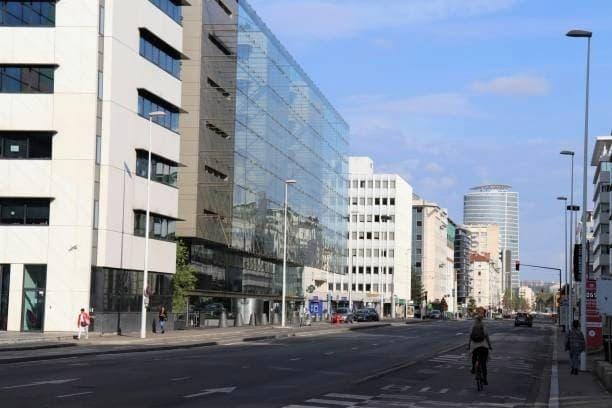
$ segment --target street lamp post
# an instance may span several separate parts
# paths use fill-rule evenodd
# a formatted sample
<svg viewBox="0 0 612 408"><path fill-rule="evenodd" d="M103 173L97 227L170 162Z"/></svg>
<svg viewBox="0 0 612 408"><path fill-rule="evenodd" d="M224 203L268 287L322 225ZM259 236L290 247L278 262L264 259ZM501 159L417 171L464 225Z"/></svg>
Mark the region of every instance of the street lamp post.
<svg viewBox="0 0 612 408"><path fill-rule="evenodd" d="M573 254L574 246L573 242L575 230L574 213L574 158L575 154L573 151L565 150L559 154L570 156L571 158L571 178L570 201L570 219L569 238L570 240L568 262L571 270L573 270ZM569 301L569 315L568 319L570 323L569 329L574 318L573 297L573 274L570 272L568 303Z"/></svg>
<svg viewBox="0 0 612 408"><path fill-rule="evenodd" d="M285 180L284 212L284 224L283 257L282 287L281 321L281 325L284 329L286 326L286 273L287 251L287 219L288 197L288 187L290 184L294 184L298 181L289 179L291 180Z"/></svg>
<svg viewBox="0 0 612 408"><path fill-rule="evenodd" d="M142 339L146 338L146 298L148 295L148 286L149 252L150 204L150 188L152 167L151 163L152 159L152 154L151 150L152 144L152 126L154 117L163 117L167 113L160 111L155 111L148 114L149 120L148 145L147 181L146 187L147 193L145 227L145 249L144 260L143 283L143 288L141 310L141 331L140 336Z"/></svg>
<svg viewBox="0 0 612 408"><path fill-rule="evenodd" d="M575 38L587 38L586 84L585 95L584 135L583 146L584 151L583 154L583 187L582 220L582 264L580 314L581 329L586 331L586 298L587 266L587 209L587 198L588 146L589 116L589 90L590 68L590 55L592 32L584 30L571 30L565 35ZM586 372L587 362L586 349L581 355L581 370Z"/></svg>
<svg viewBox="0 0 612 408"><path fill-rule="evenodd" d="M556 199L564 202L564 246L565 254L564 252L565 264L565 281L568 288L568 292L570 291L569 288L568 260L567 232L567 211L568 213L567 204L567 197L561 196ZM571 325L571 315L569 312L569 308L571 308L571 303L568 303L568 316L566 320L567 328L566 330L569 332ZM559 319L561 318L559 315Z"/></svg>

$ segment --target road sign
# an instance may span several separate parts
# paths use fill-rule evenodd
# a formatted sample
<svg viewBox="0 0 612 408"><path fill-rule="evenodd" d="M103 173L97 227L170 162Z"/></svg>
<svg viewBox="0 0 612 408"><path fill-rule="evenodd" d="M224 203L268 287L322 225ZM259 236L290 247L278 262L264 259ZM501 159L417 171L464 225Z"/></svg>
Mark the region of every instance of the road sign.
<svg viewBox="0 0 612 408"><path fill-rule="evenodd" d="M601 347L603 343L602 328L602 319L597 306L597 281L591 279L586 282L586 320L587 346L592 349Z"/></svg>

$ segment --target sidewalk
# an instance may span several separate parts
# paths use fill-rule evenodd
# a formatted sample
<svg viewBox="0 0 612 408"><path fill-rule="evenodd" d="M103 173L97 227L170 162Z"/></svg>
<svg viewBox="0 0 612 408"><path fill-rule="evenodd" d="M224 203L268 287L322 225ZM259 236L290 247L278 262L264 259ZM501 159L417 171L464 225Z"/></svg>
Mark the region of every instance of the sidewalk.
<svg viewBox="0 0 612 408"><path fill-rule="evenodd" d="M556 349L557 353L558 391L559 394L556 400L552 394L549 407L574 407L607 408L612 407L612 395L608 393L595 375L593 369L595 361L603 359L603 354L590 354L588 360L588 370L585 372L580 372L578 376L570 375L570 368L569 353L565 351L564 347L565 343L565 334L557 329Z"/></svg>
<svg viewBox="0 0 612 408"><path fill-rule="evenodd" d="M119 336L106 334L90 333L88 340L74 340L71 333L46 333L32 336L21 333L4 333L0 335L0 364L105 354L114 354L166 350L222 345L229 345L252 341L268 340L291 337L301 337L340 333L365 329L371 329L389 326L422 323L418 320L406 322L388 321L352 324L331 324L327 322L315 322L312 326L283 328L271 326L245 326L237 328L196 329L168 332L164 334L147 333L147 339L140 339L139 333L130 333Z"/></svg>

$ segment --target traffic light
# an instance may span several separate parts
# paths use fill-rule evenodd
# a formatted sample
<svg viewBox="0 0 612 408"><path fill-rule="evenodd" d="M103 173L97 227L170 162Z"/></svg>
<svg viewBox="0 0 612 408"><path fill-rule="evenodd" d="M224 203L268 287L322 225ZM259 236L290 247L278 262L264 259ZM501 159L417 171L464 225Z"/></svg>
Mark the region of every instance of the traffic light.
<svg viewBox="0 0 612 408"><path fill-rule="evenodd" d="M518 271L520 270L520 261L517 260L515 264L515 270Z"/></svg>

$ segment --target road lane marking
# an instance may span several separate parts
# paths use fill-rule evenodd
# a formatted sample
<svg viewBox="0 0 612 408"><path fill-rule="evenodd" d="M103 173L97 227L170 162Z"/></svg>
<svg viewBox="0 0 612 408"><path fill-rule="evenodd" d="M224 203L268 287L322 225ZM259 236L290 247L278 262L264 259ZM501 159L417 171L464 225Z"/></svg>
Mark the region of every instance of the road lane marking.
<svg viewBox="0 0 612 408"><path fill-rule="evenodd" d="M285 408L327 408L322 406L304 405L289 405L287 406L282 407Z"/></svg>
<svg viewBox="0 0 612 408"><path fill-rule="evenodd" d="M356 403L353 401L341 401L337 400L323 399L316 398L314 399L310 399L304 402L311 403L319 404L334 405L345 406L350 407L348 406L352 406Z"/></svg>
<svg viewBox="0 0 612 408"><path fill-rule="evenodd" d="M450 390L447 388L443 388L445 389L441 389L440 392L442 394L446 393Z"/></svg>
<svg viewBox="0 0 612 408"><path fill-rule="evenodd" d="M553 333L554 338L553 345L553 358L552 356L553 364L551 370L550 388L549 395L548 408L559 408L559 388L558 367L557 344L557 327L555 326Z"/></svg>
<svg viewBox="0 0 612 408"><path fill-rule="evenodd" d="M298 357L295 358L291 358L290 361L299 361L302 359Z"/></svg>
<svg viewBox="0 0 612 408"><path fill-rule="evenodd" d="M88 392L84 392L69 394L61 395L55 397L57 398L66 398L80 396L92 394L94 393L90 391Z"/></svg>
<svg viewBox="0 0 612 408"><path fill-rule="evenodd" d="M324 355L329 356L329 355L333 355L334 353L335 352L330 352L332 351L324 353Z"/></svg>
<svg viewBox="0 0 612 408"><path fill-rule="evenodd" d="M74 378L72 379L63 379L55 380L41 381L24 384L9 386L2 387L2 389L8 390L10 389L14 389L30 387L42 385L57 385L64 384L69 382L73 382L79 380L79 378Z"/></svg>
<svg viewBox="0 0 612 408"><path fill-rule="evenodd" d="M418 391L420 392L426 392L432 387L424 387L420 390Z"/></svg>
<svg viewBox="0 0 612 408"><path fill-rule="evenodd" d="M336 398L352 399L359 400L369 400L373 398L373 396L361 395L349 394L332 393L324 395L325 397Z"/></svg>
<svg viewBox="0 0 612 408"><path fill-rule="evenodd" d="M192 377L179 377L175 378L171 378L171 381L180 381L189 379Z"/></svg>

